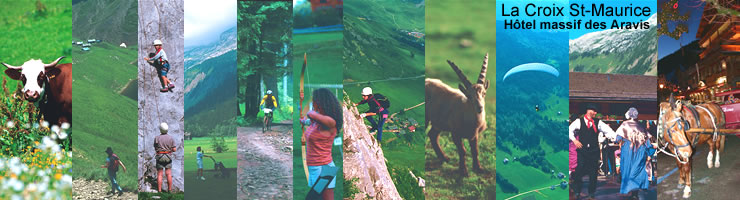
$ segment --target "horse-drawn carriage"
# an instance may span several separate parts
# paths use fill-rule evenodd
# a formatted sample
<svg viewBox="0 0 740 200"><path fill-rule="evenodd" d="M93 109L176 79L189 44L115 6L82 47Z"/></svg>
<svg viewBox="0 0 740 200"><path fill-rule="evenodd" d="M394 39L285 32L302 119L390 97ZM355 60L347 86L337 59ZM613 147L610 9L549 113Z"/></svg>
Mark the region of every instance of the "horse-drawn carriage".
<svg viewBox="0 0 740 200"><path fill-rule="evenodd" d="M688 198L691 194L691 174L692 158L698 145L707 143L709 147L709 152L707 158L707 168L716 168L720 167L720 152L724 149L725 137L728 135L738 135L740 129L735 129L740 127L740 102L731 102L721 105L714 103L706 103L694 105L686 101L676 100L671 96L668 102L664 102L660 103L660 109L658 129L658 135L659 151L675 158L679 171L680 169L679 185L686 185L683 192L683 197ZM730 98L734 93L740 93L740 91L730 91L732 92L720 93L717 95Z"/></svg>

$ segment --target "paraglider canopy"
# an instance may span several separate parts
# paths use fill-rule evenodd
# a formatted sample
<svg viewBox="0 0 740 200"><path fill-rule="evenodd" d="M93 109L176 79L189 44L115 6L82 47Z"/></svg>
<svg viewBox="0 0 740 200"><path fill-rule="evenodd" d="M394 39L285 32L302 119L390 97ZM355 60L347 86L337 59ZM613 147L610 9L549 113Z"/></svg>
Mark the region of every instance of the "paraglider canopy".
<svg viewBox="0 0 740 200"><path fill-rule="evenodd" d="M522 72L529 71L536 71L548 73L553 75L557 78L559 76L559 72L553 67L549 65L542 63L529 63L525 64L519 65L507 71L503 78L504 82L508 76Z"/></svg>

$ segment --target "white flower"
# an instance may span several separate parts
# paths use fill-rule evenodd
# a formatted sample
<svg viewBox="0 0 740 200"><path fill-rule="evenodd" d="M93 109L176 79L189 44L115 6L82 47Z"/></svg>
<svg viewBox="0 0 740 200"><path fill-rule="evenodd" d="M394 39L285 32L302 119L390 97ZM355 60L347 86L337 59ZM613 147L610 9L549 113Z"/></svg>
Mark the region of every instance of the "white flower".
<svg viewBox="0 0 740 200"><path fill-rule="evenodd" d="M57 153L61 151L60 147L58 146L60 145L55 145L53 146L52 146L51 150L53 151L51 152Z"/></svg>
<svg viewBox="0 0 740 200"><path fill-rule="evenodd" d="M20 161L21 160L17 157L12 157L10 161L9 166L10 169L14 174L19 175L21 174L23 169L22 168Z"/></svg>
<svg viewBox="0 0 740 200"><path fill-rule="evenodd" d="M32 126L28 123L26 123L25 125L24 123L24 128L27 129L28 129Z"/></svg>
<svg viewBox="0 0 740 200"><path fill-rule="evenodd" d="M65 130L70 128L70 124L68 122L64 122L63 124L62 122L61 128Z"/></svg>
<svg viewBox="0 0 740 200"><path fill-rule="evenodd" d="M40 127L40 124L38 123L34 123L33 126L34 130L35 129Z"/></svg>
<svg viewBox="0 0 740 200"><path fill-rule="evenodd" d="M64 174L61 180L62 182L65 186L67 185L71 186L72 182L72 177L69 175L65 174L65 176Z"/></svg>
<svg viewBox="0 0 740 200"><path fill-rule="evenodd" d="M12 120L8 120L6 123L6 127L9 128L14 128L15 124Z"/></svg>
<svg viewBox="0 0 740 200"><path fill-rule="evenodd" d="M52 140L56 140L58 136L57 136L56 132L52 132L55 133L50 135Z"/></svg>
<svg viewBox="0 0 740 200"><path fill-rule="evenodd" d="M51 130L51 131L55 133L59 133L60 129L61 128L57 125L52 125Z"/></svg>
<svg viewBox="0 0 740 200"><path fill-rule="evenodd" d="M47 121L43 121L41 125L41 127L46 128L50 127L49 126L49 122Z"/></svg>
<svg viewBox="0 0 740 200"><path fill-rule="evenodd" d="M22 196L18 194L14 194L12 197L12 200L23 200L23 197Z"/></svg>
<svg viewBox="0 0 740 200"><path fill-rule="evenodd" d="M14 178L11 178L8 182L9 186L14 190L18 192L22 191L24 186L24 183Z"/></svg>
<svg viewBox="0 0 740 200"><path fill-rule="evenodd" d="M61 131L60 133L59 131L59 135L58 138L62 140L65 140L66 139L68 135L65 131Z"/></svg>
<svg viewBox="0 0 740 200"><path fill-rule="evenodd" d="M30 183L29 185L28 183L27 190L27 191L32 192L32 193L36 191L37 189L37 187L35 183Z"/></svg>

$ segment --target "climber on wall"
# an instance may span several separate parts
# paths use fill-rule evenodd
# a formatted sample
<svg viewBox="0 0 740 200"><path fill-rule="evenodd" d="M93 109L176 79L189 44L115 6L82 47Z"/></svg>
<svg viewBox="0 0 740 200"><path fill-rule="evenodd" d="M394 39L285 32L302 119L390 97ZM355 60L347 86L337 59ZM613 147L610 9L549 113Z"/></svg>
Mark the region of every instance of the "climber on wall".
<svg viewBox="0 0 740 200"><path fill-rule="evenodd" d="M313 110L309 111L300 121L308 126L303 134L306 139L306 162L308 167L309 179L308 184L311 189L308 194L306 199L316 199L333 200L337 168L333 161L332 152L333 142L343 124L342 111L336 96L329 90L325 88L321 88L312 92Z"/></svg>
<svg viewBox="0 0 740 200"><path fill-rule="evenodd" d="M377 131L376 140L381 143L382 139L383 125L388 117L390 104L389 100L384 96L378 93L373 94L372 88L368 87L364 87L362 91L362 96L363 100L353 105L355 106L367 103L370 109L366 112L359 115L362 118L366 118L370 122L372 127L369 132ZM376 123L373 116L378 115L378 122Z"/></svg>
<svg viewBox="0 0 740 200"><path fill-rule="evenodd" d="M158 177L157 176L158 188L158 192L162 192L162 184L163 172L167 173L166 174L168 186L168 190L172 192L172 180L171 169L174 156L173 153L176 152L176 147L173 138L168 134L168 127L167 123L161 123L159 127L161 134L155 137L154 143L154 147L156 152L155 158Z"/></svg>
<svg viewBox="0 0 740 200"><path fill-rule="evenodd" d="M144 59L155 66L158 70L160 81L162 85L162 89L160 89L160 92L167 92L172 90L176 86L169 81L168 77L167 79L167 74L170 69L170 65L168 61L167 56L162 46L162 42L159 40L154 40L153 45L155 48L156 52L154 56L146 57Z"/></svg>

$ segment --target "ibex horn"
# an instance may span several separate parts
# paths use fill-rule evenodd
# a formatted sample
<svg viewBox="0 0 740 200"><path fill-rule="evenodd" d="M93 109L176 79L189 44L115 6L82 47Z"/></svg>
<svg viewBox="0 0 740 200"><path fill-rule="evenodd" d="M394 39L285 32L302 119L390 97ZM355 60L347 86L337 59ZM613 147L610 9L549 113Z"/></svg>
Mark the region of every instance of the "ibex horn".
<svg viewBox="0 0 740 200"><path fill-rule="evenodd" d="M465 76L459 68L459 67L454 64L456 63L449 61L451 60L447 60L448 63L456 73L459 78L465 87L465 88L469 88L471 87L471 83Z"/></svg>
<svg viewBox="0 0 740 200"><path fill-rule="evenodd" d="M484 84L486 79L485 80L486 74L488 63L488 53L486 53L482 66L480 75L479 76L477 82L479 84Z"/></svg>
<svg viewBox="0 0 740 200"><path fill-rule="evenodd" d="M64 56L62 56L56 59L56 60L49 64L45 64L44 66L45 68L54 67L58 64L58 62L64 58L66 57Z"/></svg>

